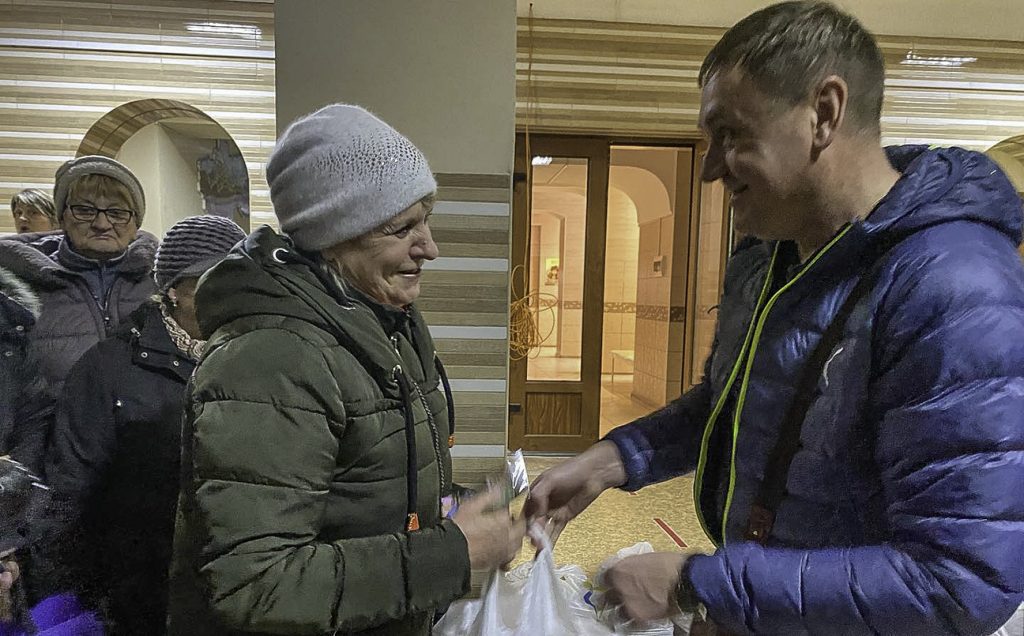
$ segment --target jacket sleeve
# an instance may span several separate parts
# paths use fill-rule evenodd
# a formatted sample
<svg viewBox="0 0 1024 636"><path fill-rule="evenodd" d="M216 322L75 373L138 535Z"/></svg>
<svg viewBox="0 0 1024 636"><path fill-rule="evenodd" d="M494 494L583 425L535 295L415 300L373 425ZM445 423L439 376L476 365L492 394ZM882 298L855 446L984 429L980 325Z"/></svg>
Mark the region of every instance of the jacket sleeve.
<svg viewBox="0 0 1024 636"><path fill-rule="evenodd" d="M877 422L873 471L880 475L887 537L876 545L812 550L769 548L749 543L730 544L713 555L697 557L689 568L690 581L716 623L739 633L819 633L923 635L992 633L1009 617L1024 595L1024 337L1024 273L1015 253L979 242L969 255L920 256L903 265L876 316L874 342L876 369L866 412Z"/></svg>
<svg viewBox="0 0 1024 636"><path fill-rule="evenodd" d="M321 349L284 330L272 329L246 333L210 353L196 372L192 394L190 451L192 480L184 486L196 509L191 530L199 555L198 571L213 613L225 628L258 633L317 634L356 631L413 613L432 610L469 591L468 550L464 536L450 520L437 527L328 542L319 539L331 485L337 470L336 459L346 424L340 390Z"/></svg>
<svg viewBox="0 0 1024 636"><path fill-rule="evenodd" d="M46 383L38 371L38 363L32 349L28 349L27 356L18 373L26 380L20 395L16 397L17 402L15 408L16 417L10 454L14 459L26 465L38 475L44 475L44 453L53 422L54 408L54 398L46 389Z"/></svg>
<svg viewBox="0 0 1024 636"><path fill-rule="evenodd" d="M94 577L89 573L95 551L88 546L81 519L93 500L116 451L117 434L113 411L112 394L107 378L115 373L110 360L105 360L98 347L94 346L83 355L70 371L57 402L55 422L44 457L46 479L53 492L43 535L34 548L33 565L40 573L38 577L50 592L74 591L90 593Z"/></svg>
<svg viewBox="0 0 1024 636"><path fill-rule="evenodd" d="M708 378L710 364L716 345L705 364L705 373L700 383L664 407L631 423L614 429L604 438L615 443L623 461L628 478L622 489L632 491L693 471L696 467L700 451L701 435L711 410L711 390Z"/></svg>
<svg viewBox="0 0 1024 636"><path fill-rule="evenodd" d="M117 449L117 434L112 393L106 379L115 373L110 360L105 361L99 347L95 346L84 354L72 368L65 382L57 403L55 424L45 458L47 478L56 498L62 502L66 522L77 520L97 488Z"/></svg>

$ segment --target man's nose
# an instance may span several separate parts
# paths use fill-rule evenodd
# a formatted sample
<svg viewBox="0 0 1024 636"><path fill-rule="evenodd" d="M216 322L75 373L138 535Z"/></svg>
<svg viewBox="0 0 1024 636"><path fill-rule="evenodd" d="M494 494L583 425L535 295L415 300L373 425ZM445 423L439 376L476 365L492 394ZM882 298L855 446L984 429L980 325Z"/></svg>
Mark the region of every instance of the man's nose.
<svg viewBox="0 0 1024 636"><path fill-rule="evenodd" d="M705 154L701 171L701 180L705 182L713 182L725 176L727 171L722 151L717 144L711 144Z"/></svg>

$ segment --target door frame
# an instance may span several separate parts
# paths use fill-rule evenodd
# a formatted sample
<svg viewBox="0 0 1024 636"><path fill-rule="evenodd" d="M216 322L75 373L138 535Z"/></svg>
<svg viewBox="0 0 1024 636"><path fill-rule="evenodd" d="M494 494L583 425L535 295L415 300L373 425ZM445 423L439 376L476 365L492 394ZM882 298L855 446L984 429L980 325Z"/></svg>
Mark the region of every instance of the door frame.
<svg viewBox="0 0 1024 636"><path fill-rule="evenodd" d="M594 137L547 135L530 135L528 150L525 135L517 133L513 189L512 235L510 271L522 281L512 280L511 302L519 301L529 291L531 220L532 155L588 159L587 185L580 379L576 381L540 381L527 379L528 358L509 361L509 411L508 444L512 448L535 452L571 453L583 451L598 439L600 420L601 363L607 206L610 143L606 139ZM526 435L526 414L527 396L531 391L555 394L575 394L580 396L580 435Z"/></svg>
<svg viewBox="0 0 1024 636"><path fill-rule="evenodd" d="M588 157L586 233L583 304L584 308L580 381L527 381L527 359L509 362L508 400L509 404L508 448L533 452L568 453L580 452L598 440L600 426L600 405L607 213L610 155L613 146L693 148L693 155L689 217L685 245L687 287L686 294L686 320L681 390L686 391L701 379L691 377L692 357L696 354L692 339L696 302L698 245L702 183L700 179L706 142L699 138L682 139L552 134L529 134L519 131L516 136L513 187L510 272L518 278L510 283L511 302L519 301L529 289L530 195L533 156ZM542 387L547 393L577 393L582 397L580 436L526 436L525 410L527 393ZM723 224L723 244L721 276L724 280L725 264L731 253L731 222ZM522 265L522 275L515 274L518 265Z"/></svg>

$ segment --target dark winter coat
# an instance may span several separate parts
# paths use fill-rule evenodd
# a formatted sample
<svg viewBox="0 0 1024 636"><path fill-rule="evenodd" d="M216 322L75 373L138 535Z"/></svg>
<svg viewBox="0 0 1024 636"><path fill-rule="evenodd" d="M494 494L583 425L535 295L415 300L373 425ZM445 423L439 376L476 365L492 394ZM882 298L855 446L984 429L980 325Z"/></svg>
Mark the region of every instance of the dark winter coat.
<svg viewBox="0 0 1024 636"><path fill-rule="evenodd" d="M150 234L141 231L122 256L108 264L82 269L83 257L70 253L63 232L25 234L0 238L0 265L27 283L42 303L42 310L30 337L30 350L39 362L39 368L48 390L57 396L70 368L86 350L112 333L119 323L155 292L152 270L158 240ZM105 290L105 295L93 297L96 289Z"/></svg>
<svg viewBox="0 0 1024 636"><path fill-rule="evenodd" d="M38 372L38 365L28 345L28 337L36 322L40 308L39 300L26 285L7 270L0 268L0 455L8 455L29 467L38 474L41 470L43 453L52 417L52 398Z"/></svg>
<svg viewBox="0 0 1024 636"><path fill-rule="evenodd" d="M903 176L867 219L847 227L771 293L768 273L789 247L753 242L733 255L727 273L716 342L703 383L661 411L609 434L625 460L631 489L696 469L695 497L705 529L720 546L715 555L695 557L688 575L714 622L738 634L990 634L1007 619L1024 596L1024 270L1017 252L1022 224L1020 199L1001 171L983 155L959 149L891 148L890 160ZM808 411L769 546L743 542L748 514L801 368L847 294L887 244L876 285L855 310L818 383L818 395Z"/></svg>
<svg viewBox="0 0 1024 636"><path fill-rule="evenodd" d="M166 619L167 574L170 561L180 464L181 426L186 384L196 364L172 342L156 302L148 301L130 315L113 336L90 348L74 366L66 381L45 466L58 504L60 531L55 536L64 546L66 568L74 574L67 584L94 605L105 608L112 634L162 634Z"/></svg>
<svg viewBox="0 0 1024 636"><path fill-rule="evenodd" d="M439 498L451 489L448 411L429 331L416 310L394 311L344 295L318 267L302 259L284 238L265 227L255 232L204 277L196 295L201 330L214 335L192 381L183 436L183 478L172 570L169 632L175 636L372 634L426 636L435 609L469 591L469 565L466 539L452 521L440 519ZM419 493L411 499L422 529L405 531L409 483L407 439L414 442L412 481Z"/></svg>

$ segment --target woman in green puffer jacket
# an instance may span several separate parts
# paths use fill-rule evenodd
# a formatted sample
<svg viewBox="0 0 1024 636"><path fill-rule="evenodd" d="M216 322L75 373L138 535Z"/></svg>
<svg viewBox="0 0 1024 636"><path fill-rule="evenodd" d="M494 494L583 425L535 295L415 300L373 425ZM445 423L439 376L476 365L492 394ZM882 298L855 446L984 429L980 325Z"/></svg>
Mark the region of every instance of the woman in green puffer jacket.
<svg viewBox="0 0 1024 636"><path fill-rule="evenodd" d="M196 298L200 328L210 341L191 384L183 436L183 473L171 577L169 629L170 635L336 634L427 635L435 611L469 590L470 568L493 569L511 560L521 546L525 529L491 493L465 504L451 520L441 518L440 499L451 492L452 400L428 330L413 303L419 294L421 266L438 255L428 224L436 184L422 153L398 132L360 107L333 104L294 122L280 139L266 169L272 199L284 236L263 226L201 280Z"/></svg>

